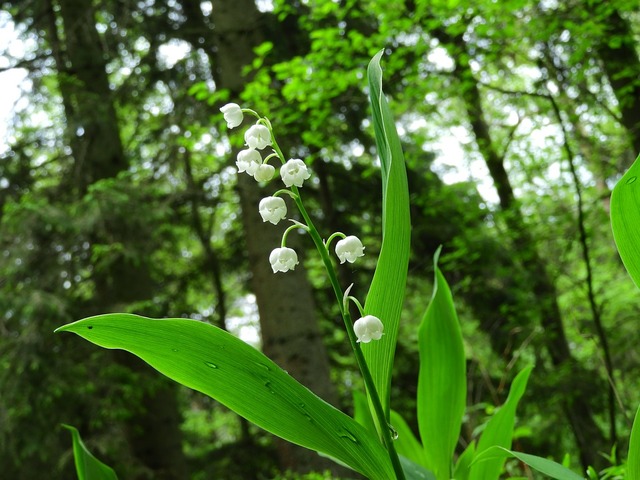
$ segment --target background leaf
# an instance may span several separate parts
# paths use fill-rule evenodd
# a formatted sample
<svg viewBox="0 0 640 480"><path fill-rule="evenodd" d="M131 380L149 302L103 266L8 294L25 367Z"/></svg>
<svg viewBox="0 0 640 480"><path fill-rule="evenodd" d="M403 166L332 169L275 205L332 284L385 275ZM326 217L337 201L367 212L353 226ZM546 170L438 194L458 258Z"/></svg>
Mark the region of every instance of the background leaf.
<svg viewBox="0 0 640 480"><path fill-rule="evenodd" d="M406 480L437 480L433 473L426 469L424 467L413 462L404 456L400 455L400 461Z"/></svg>
<svg viewBox="0 0 640 480"><path fill-rule="evenodd" d="M78 430L74 427L69 425L63 425L63 427L69 430L72 435L74 457L78 480L117 480L117 476L113 469L100 461L88 450L82 440Z"/></svg>
<svg viewBox="0 0 640 480"><path fill-rule="evenodd" d="M640 480L640 407L636 414L631 433L627 463L627 480Z"/></svg>
<svg viewBox="0 0 640 480"><path fill-rule="evenodd" d="M426 468L426 464L424 452L422 446L418 440L414 435L411 429L399 413L391 409L390 418L391 424L397 433L398 436L395 445L396 451L400 454L413 462Z"/></svg>
<svg viewBox="0 0 640 480"><path fill-rule="evenodd" d="M475 442L471 442L463 452L458 458L455 465L453 478L456 480L468 480L470 473L470 466L475 456Z"/></svg>
<svg viewBox="0 0 640 480"><path fill-rule="evenodd" d="M526 389L527 381L534 366L527 366L513 380L507 400L504 404L489 420L479 440L476 452L476 459L485 451L495 446L507 449L511 448L517 406ZM505 456L496 457L486 461L472 464L469 480L489 480L498 479L504 464Z"/></svg>
<svg viewBox="0 0 640 480"><path fill-rule="evenodd" d="M613 189L611 197L610 210L612 229L616 245L623 263L636 285L640 288L640 155Z"/></svg>
<svg viewBox="0 0 640 480"><path fill-rule="evenodd" d="M377 316L384 323L385 333L381 340L362 345L362 350L368 364L384 410L388 417L391 375L407 276L410 244L410 230L409 199L406 172L403 153L393 118L382 90L382 71L380 67L380 60L383 50L371 59L368 69L368 79L373 121L378 152L381 161L383 200L382 207L383 229L383 237L381 249L373 279L365 302L365 313Z"/></svg>
<svg viewBox="0 0 640 480"><path fill-rule="evenodd" d="M434 257L435 276L433 296L419 327L419 340L420 366L418 382L417 403L418 423L428 467L433 471L438 479L448 480L451 474L452 458L459 436L466 403L466 362L463 341L459 323L448 284L438 266L439 248Z"/></svg>
<svg viewBox="0 0 640 480"><path fill-rule="evenodd" d="M325 402L295 380L262 353L225 331L203 322L181 319L156 320L129 314L108 314L87 318L62 327L57 330L73 332L101 347L126 350L134 354L168 377L186 386L210 396L255 424L291 442L336 458L372 479L388 480L394 476L387 452L379 442L354 420Z"/></svg>
<svg viewBox="0 0 640 480"><path fill-rule="evenodd" d="M505 458L509 456L516 458L534 469L546 475L551 478L559 480L584 480L584 478L560 464L544 458L533 455L517 452L498 446L494 446L477 455L475 461L474 466L483 464L491 459L496 459L503 463Z"/></svg>

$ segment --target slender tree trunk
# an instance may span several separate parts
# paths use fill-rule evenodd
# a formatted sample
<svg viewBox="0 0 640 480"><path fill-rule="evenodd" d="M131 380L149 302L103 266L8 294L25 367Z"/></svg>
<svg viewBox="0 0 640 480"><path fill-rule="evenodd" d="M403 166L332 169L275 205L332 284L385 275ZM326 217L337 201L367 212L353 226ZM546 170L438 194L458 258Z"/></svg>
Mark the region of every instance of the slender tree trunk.
<svg viewBox="0 0 640 480"><path fill-rule="evenodd" d="M268 260L271 250L280 246L283 227L264 223L258 213L258 203L267 193L251 178L244 174L238 176L238 185L247 250L252 277L251 284L258 306L264 352L291 375L319 396L331 403L335 400L334 388L331 383L328 357L319 328L311 287L302 264L292 272L273 274ZM196 0L183 0L183 5L188 18L200 35L194 35L192 42L204 37L206 43L199 45L208 53L217 87L230 90L233 99L237 99L247 81L242 72L246 65L250 65L254 57L253 49L267 39L263 32L264 17L257 9L254 0L221 0L216 2L212 20L216 27L208 34L204 33L209 29ZM278 439L276 445L281 466L300 472L329 469L337 473L343 471L332 462L310 451Z"/></svg>
<svg viewBox="0 0 640 480"><path fill-rule="evenodd" d="M56 8L51 1L49 12L59 12L63 30L62 36L58 34L55 18L51 20L51 36L58 70L74 162L73 183L79 195L83 195L89 186L99 180L114 177L129 166L120 138L118 122L106 71L106 63L96 28L94 11L85 0L59 0ZM113 355L117 362L138 373L144 380L141 384L145 389L141 403L135 414L127 420L126 429L131 450L144 466L152 472L155 479L177 480L186 478L186 463L182 453L179 409L176 397L177 385L158 377L156 372L132 355L118 353ZM95 279L97 293L88 309L93 313L109 311L119 304L151 297L153 286L149 270L125 258L119 258L106 270L96 271ZM93 242L108 244L113 237L127 243L127 236L117 231L95 232Z"/></svg>
<svg viewBox="0 0 640 480"><path fill-rule="evenodd" d="M470 53L466 50L466 44L462 36L452 36L443 30L438 30L435 34L450 51L455 61L454 74L462 88L461 95L479 150L485 161L499 196L500 206L513 239L513 244L523 268L528 274L532 294L536 302L535 308L539 314L541 324L544 329L544 343L554 369L561 373L561 378L571 374L575 375L583 369L571 354L557 300L558 296L554 284L547 271L543 260L540 256L534 239L520 209L504 165L504 157L495 149L491 136L489 126L485 119L479 88L469 64ZM587 398L577 392L571 394L564 394L564 410L575 437L580 453L581 462L585 468L589 465L598 466L603 463L599 451L608 451L604 435L595 421L591 406Z"/></svg>

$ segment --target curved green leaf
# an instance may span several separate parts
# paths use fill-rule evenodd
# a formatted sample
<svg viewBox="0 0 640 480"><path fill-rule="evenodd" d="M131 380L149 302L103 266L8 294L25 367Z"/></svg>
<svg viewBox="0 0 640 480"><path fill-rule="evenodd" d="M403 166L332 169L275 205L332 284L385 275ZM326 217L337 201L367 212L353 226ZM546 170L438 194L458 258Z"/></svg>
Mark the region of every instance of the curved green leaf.
<svg viewBox="0 0 640 480"><path fill-rule="evenodd" d="M551 478L559 480L584 480L584 478L560 464L544 458L529 454L514 451L498 446L494 446L477 455L474 461L474 465L480 465L485 462L496 460L502 464L505 458L509 456L516 458L530 467Z"/></svg>
<svg viewBox="0 0 640 480"><path fill-rule="evenodd" d="M325 402L295 380L262 353L225 331L211 325L192 320L178 319L156 320L129 314L107 314L84 319L62 327L57 330L73 332L103 348L127 350L137 356L168 377L186 386L210 396L260 427L291 442L338 459L371 479L387 480L394 477L393 469L386 451L379 441L354 420Z"/></svg>
<svg viewBox="0 0 640 480"><path fill-rule="evenodd" d="M389 414L389 399L391 376L399 323L404 297L407 274L410 244L409 198L406 172L403 153L392 115L382 90L382 72L380 65L382 51L373 57L368 68L368 78L373 121L378 152L381 161L383 202L382 206L383 236L381 249L373 279L365 302L365 313L377 316L384 323L385 333L381 340L362 345L362 350L370 370L384 410Z"/></svg>
<svg viewBox="0 0 640 480"><path fill-rule="evenodd" d="M627 462L627 480L640 480L640 407L636 414L631 433L629 447Z"/></svg>
<svg viewBox="0 0 640 480"><path fill-rule="evenodd" d="M621 258L626 268L636 285L640 288L640 155L631 167L618 182L612 191L610 207L610 211L613 235Z"/></svg>
<svg viewBox="0 0 640 480"><path fill-rule="evenodd" d="M425 456L422 446L418 440L414 435L413 432L399 413L393 410L391 410L390 418L391 424L397 433L397 439L395 442L395 447L397 452L413 462L426 468Z"/></svg>
<svg viewBox="0 0 640 480"><path fill-rule="evenodd" d="M435 276L433 296L420 325L418 333L419 339L420 365L418 382L417 401L418 424L428 468L434 472L436 478L446 480L451 479L451 469L454 452L459 436L466 403L466 361L462 336L450 289L445 278L438 266L439 248L434 257Z"/></svg>
<svg viewBox="0 0 640 480"><path fill-rule="evenodd" d="M114 470L96 458L87 448L82 440L78 430L72 426L63 424L62 426L70 431L72 435L73 451L78 480L117 480L117 476Z"/></svg>
<svg viewBox="0 0 640 480"><path fill-rule="evenodd" d="M458 458L455 465L453 478L456 480L468 480L470 473L470 466L475 457L475 442L472 441Z"/></svg>
<svg viewBox="0 0 640 480"><path fill-rule="evenodd" d="M528 366L518 373L512 383L507 400L503 405L489 420L479 440L476 451L476 460L487 450L495 446L507 449L511 447L517 406L524 393L533 366ZM469 480L493 480L499 478L506 456L493 457L489 460L477 463L474 459L469 476Z"/></svg>
<svg viewBox="0 0 640 480"><path fill-rule="evenodd" d="M436 480L436 478L431 471L424 468L424 467L413 462L407 458L399 454L400 463L406 480Z"/></svg>
<svg viewBox="0 0 640 480"><path fill-rule="evenodd" d="M370 409L367 397L365 394L358 390L353 390L353 397L354 413L353 418L361 425L372 435L377 436L376 426Z"/></svg>

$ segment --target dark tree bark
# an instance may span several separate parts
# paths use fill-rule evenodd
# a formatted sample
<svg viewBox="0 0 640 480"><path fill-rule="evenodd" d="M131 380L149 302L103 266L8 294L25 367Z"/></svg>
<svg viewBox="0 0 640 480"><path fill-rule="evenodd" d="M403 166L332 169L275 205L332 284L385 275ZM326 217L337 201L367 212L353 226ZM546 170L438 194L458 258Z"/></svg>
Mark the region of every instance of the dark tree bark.
<svg viewBox="0 0 640 480"><path fill-rule="evenodd" d="M59 0L56 7L51 0L47 10L52 15L48 35L56 62L74 163L71 184L81 197L90 185L102 179L114 177L129 166L120 137L118 121L106 71L106 62L97 30L94 9L83 0ZM186 478L186 463L182 453L180 419L176 396L176 385L164 379L158 379L158 374L140 360L129 354L114 354L115 361L139 374L144 381L140 383L145 389L141 404L134 415L127 420L126 427L130 448L134 455L156 479L176 480ZM88 314L103 313L127 302L149 298L152 294L153 284L148 266L144 261L139 264L123 256L104 269L95 269L96 296L86 307ZM118 231L117 222L93 234L92 243L108 243L115 240L128 243L127 233ZM62 32L58 31L56 18L61 20Z"/></svg>
<svg viewBox="0 0 640 480"><path fill-rule="evenodd" d="M514 249L518 254L523 270L529 272L527 276L535 303L532 307L538 313L544 332L544 344L554 369L561 373L560 379L570 374L577 375L583 369L571 353L564 329L562 318L558 304L556 288L537 249L536 243L522 213L505 168L503 155L495 148L482 106L480 90L469 64L470 53L462 35L454 36L441 29L433 33L449 51L455 62L454 75L460 84L463 103L479 150L485 161L499 196L500 207L512 237ZM583 466L598 466L603 463L599 452L608 450L604 435L595 421L591 405L587 398L576 391L570 394L566 391L563 408L576 440Z"/></svg>
<svg viewBox="0 0 640 480"><path fill-rule="evenodd" d="M600 21L605 30L598 36L600 40L596 47L607 77L616 96L623 126L628 130L631 143L636 153L640 151L640 62L633 33L628 21L607 1L600 0L596 2L587 2L589 8Z"/></svg>
<svg viewBox="0 0 640 480"><path fill-rule="evenodd" d="M273 274L268 260L271 250L279 246L283 229L263 222L258 213L258 202L268 194L251 178L241 173L238 178L238 185L247 250L252 277L251 286L256 298L259 313L264 352L297 380L328 402L335 403L335 394L330 379L329 361L317 321L311 286L301 264L292 272ZM254 58L253 49L267 39L264 30L267 18L258 11L253 0L221 0L216 3L211 26L203 17L197 0L183 0L183 6L189 20L191 43L204 39L204 44L194 43L195 47L202 47L209 57L217 87L231 91L231 98L237 100L247 81L241 72ZM329 469L337 473L343 471L332 462L310 451L278 439L276 445L281 466L300 472Z"/></svg>

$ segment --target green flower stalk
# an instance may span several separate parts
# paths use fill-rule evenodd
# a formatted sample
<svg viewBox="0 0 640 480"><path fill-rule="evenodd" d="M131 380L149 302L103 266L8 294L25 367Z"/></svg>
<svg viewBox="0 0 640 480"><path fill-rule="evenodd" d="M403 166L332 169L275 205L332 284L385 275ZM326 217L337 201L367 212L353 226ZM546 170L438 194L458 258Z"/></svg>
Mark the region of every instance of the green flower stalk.
<svg viewBox="0 0 640 480"><path fill-rule="evenodd" d="M380 319L371 315L362 316L354 323L351 318L345 296L339 283L335 267L329 255L329 243L336 237L343 237L336 245L335 251L340 263L348 262L352 263L364 255L364 247L357 237L338 233L331 235L325 244L307 211L298 190L311 175L302 159L291 159L285 162L285 157L275 138L270 121L248 108L241 111L258 117L257 123L248 129L244 137L249 149L261 149L271 145L276 155L270 154L267 159L277 155L281 162L280 176L288 190L280 190L276 195L287 191L293 199L304 221L287 229L284 234L281 247L273 250L269 259L274 273L293 270L298 263L296 251L285 246L286 235L293 228L303 228L308 232L321 257L337 300L347 333L372 404L380 435L389 455L398 480L404 480L404 473L394 446L391 432L387 425L386 416L371 374L359 344L378 340L382 337L384 326ZM259 208L264 221L275 219L281 215L267 210L264 198Z"/></svg>

